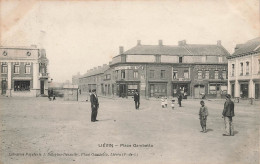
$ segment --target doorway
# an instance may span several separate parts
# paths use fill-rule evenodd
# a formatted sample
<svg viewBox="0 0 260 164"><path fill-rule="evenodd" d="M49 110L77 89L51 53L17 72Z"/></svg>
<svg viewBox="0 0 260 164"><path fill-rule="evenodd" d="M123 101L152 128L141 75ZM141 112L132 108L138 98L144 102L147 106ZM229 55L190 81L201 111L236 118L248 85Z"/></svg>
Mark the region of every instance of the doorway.
<svg viewBox="0 0 260 164"><path fill-rule="evenodd" d="M0 94L5 95L6 93L7 85L6 80L2 80L1 83L2 93Z"/></svg>
<svg viewBox="0 0 260 164"><path fill-rule="evenodd" d="M44 81L40 81L40 94L44 94Z"/></svg>
<svg viewBox="0 0 260 164"><path fill-rule="evenodd" d="M119 87L119 97L122 97L123 98L127 96L126 92L127 94L126 89L126 84L120 84Z"/></svg>

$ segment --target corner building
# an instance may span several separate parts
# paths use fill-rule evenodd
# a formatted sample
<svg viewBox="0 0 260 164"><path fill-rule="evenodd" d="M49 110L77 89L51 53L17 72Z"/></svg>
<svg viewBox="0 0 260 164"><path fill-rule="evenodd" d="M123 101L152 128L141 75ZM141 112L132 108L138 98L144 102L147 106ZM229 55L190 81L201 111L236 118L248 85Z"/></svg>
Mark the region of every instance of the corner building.
<svg viewBox="0 0 260 164"><path fill-rule="evenodd" d="M260 97L260 37L250 40L243 44L237 44L235 50L235 51L232 55L228 57L228 61L229 75L228 77L229 93L233 97L237 97L246 99L249 98L259 99Z"/></svg>
<svg viewBox="0 0 260 164"><path fill-rule="evenodd" d="M29 47L0 47L0 56L1 66L0 83L1 81L0 89L1 95L9 96L10 97L15 96L30 97L34 97L42 95L47 95L48 83L48 77L49 77L47 72L48 60L46 56L46 53L44 49L40 49L35 46Z"/></svg>
<svg viewBox="0 0 260 164"><path fill-rule="evenodd" d="M177 46L163 45L163 41L160 39L158 45L142 45L139 39L136 46L126 51L124 51L123 47L119 47L119 55L115 56L109 64L109 66L105 71L100 74L101 80L100 84L105 92L101 92L102 95L109 93L108 95L123 97L132 96L135 90L139 91L141 96L146 98L153 97L157 98L163 96L175 96L179 93L183 94L185 98L200 98L204 93L207 97L214 98L221 97L227 93L227 60L226 58L229 54L219 40L216 45L205 45L187 44L185 40L179 42Z"/></svg>

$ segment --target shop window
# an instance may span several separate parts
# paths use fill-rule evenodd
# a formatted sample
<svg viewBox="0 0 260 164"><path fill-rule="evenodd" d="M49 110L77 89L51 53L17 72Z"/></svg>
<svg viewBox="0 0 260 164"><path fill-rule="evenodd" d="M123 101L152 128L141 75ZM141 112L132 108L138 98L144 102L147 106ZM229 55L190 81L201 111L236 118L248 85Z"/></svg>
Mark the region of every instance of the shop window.
<svg viewBox="0 0 260 164"><path fill-rule="evenodd" d="M14 81L14 91L30 91L30 81Z"/></svg>
<svg viewBox="0 0 260 164"><path fill-rule="evenodd" d="M19 74L19 70L20 66L18 62L15 62L14 67L14 72L15 74Z"/></svg>
<svg viewBox="0 0 260 164"><path fill-rule="evenodd" d="M189 71L188 70L184 70L184 78L187 79L189 78Z"/></svg>
<svg viewBox="0 0 260 164"><path fill-rule="evenodd" d="M165 70L161 70L161 78L165 78Z"/></svg>
<svg viewBox="0 0 260 164"><path fill-rule="evenodd" d="M219 71L217 69L215 72L215 79L219 79Z"/></svg>
<svg viewBox="0 0 260 164"><path fill-rule="evenodd" d="M216 84L210 84L209 89L209 94L216 94Z"/></svg>
<svg viewBox="0 0 260 164"><path fill-rule="evenodd" d="M240 74L242 77L243 73L243 63L240 63Z"/></svg>
<svg viewBox="0 0 260 164"><path fill-rule="evenodd" d="M234 76L235 74L235 64L232 64L232 70L231 75Z"/></svg>
<svg viewBox="0 0 260 164"><path fill-rule="evenodd" d="M198 79L202 79L202 71L198 71Z"/></svg>
<svg viewBox="0 0 260 164"><path fill-rule="evenodd" d="M246 62L246 75L249 75L249 62Z"/></svg>
<svg viewBox="0 0 260 164"><path fill-rule="evenodd" d="M1 73L6 74L8 69L6 61L5 63L4 61L1 65Z"/></svg>
<svg viewBox="0 0 260 164"><path fill-rule="evenodd" d="M138 71L134 71L134 78L137 79L138 77Z"/></svg>
<svg viewBox="0 0 260 164"><path fill-rule="evenodd" d="M121 79L125 79L125 70L121 70Z"/></svg>
<svg viewBox="0 0 260 164"><path fill-rule="evenodd" d="M205 71L205 79L209 79L209 71Z"/></svg>
<svg viewBox="0 0 260 164"><path fill-rule="evenodd" d="M29 63L25 63L25 72L26 74L30 74L31 70L31 64Z"/></svg>
<svg viewBox="0 0 260 164"><path fill-rule="evenodd" d="M177 79L178 77L178 71L173 71L173 79Z"/></svg>
<svg viewBox="0 0 260 164"><path fill-rule="evenodd" d="M150 78L154 78L154 70L150 70Z"/></svg>

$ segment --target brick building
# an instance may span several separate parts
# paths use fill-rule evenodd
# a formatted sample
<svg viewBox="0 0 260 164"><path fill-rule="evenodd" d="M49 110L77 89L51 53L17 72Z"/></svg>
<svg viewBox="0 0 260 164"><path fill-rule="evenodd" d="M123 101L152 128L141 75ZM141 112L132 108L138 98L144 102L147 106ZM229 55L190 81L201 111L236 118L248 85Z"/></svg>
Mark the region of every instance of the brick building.
<svg viewBox="0 0 260 164"><path fill-rule="evenodd" d="M48 60L46 57L46 53L44 49L40 49L35 46L29 47L0 47L1 72L0 76L1 84L1 94L8 96L30 96L30 97L42 95L47 95L48 83L48 77L49 77L47 72Z"/></svg>
<svg viewBox="0 0 260 164"><path fill-rule="evenodd" d="M236 45L235 51L232 55L228 57L228 62L229 74L228 79L229 91L228 91L232 96L233 97L248 98L252 98L259 99L260 97L260 37L247 41L245 44L240 44Z"/></svg>
<svg viewBox="0 0 260 164"><path fill-rule="evenodd" d="M135 90L139 91L141 96L146 97L176 96L178 93L182 93L185 97L200 98L203 94L211 98L220 97L227 93L227 60L226 58L229 54L219 40L216 45L205 45L187 44L185 40L179 42L179 44L175 46L164 45L161 39L157 45L142 45L140 39L136 46L126 51L124 51L123 47L119 47L119 55L115 56L105 69L98 68L91 70L86 74L85 79L94 77L99 78L96 84L101 86L99 94L104 95L110 95L122 97L132 96ZM83 81L81 77L82 85L89 86L90 80Z"/></svg>

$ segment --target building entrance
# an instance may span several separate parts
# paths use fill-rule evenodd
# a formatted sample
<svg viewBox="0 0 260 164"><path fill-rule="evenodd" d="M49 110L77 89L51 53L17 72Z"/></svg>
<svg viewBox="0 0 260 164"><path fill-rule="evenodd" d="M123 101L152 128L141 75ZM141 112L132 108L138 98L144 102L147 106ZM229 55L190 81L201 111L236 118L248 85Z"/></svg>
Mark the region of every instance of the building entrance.
<svg viewBox="0 0 260 164"><path fill-rule="evenodd" d="M2 80L1 83L1 87L2 93L0 94L5 95L6 93L7 85L6 80Z"/></svg>

